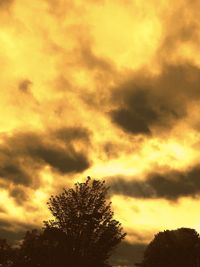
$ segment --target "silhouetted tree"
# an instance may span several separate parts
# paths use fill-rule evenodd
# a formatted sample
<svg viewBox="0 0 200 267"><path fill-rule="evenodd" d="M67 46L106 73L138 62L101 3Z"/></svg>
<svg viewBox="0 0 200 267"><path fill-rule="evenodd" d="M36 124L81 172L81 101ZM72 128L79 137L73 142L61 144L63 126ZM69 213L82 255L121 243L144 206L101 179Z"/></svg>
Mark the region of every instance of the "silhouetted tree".
<svg viewBox="0 0 200 267"><path fill-rule="evenodd" d="M14 251L10 245L8 244L6 239L0 239L0 267L2 266L3 267L7 267L11 266L13 259L14 255Z"/></svg>
<svg viewBox="0 0 200 267"><path fill-rule="evenodd" d="M106 266L108 260L112 251L116 246L126 235L123 231L121 225L118 221L113 219L113 213L111 210L111 203L108 203L106 199L108 190L109 188L105 186L105 182L103 181L92 180L88 177L85 183L76 183L75 188L69 189L64 189L60 195L52 196L48 202L48 206L55 219L45 222L45 231L49 233L54 232L59 230L60 237L58 239L57 245L59 248L58 252L59 257L71 267L74 266ZM59 255L60 251L62 251L61 255Z"/></svg>
<svg viewBox="0 0 200 267"><path fill-rule="evenodd" d="M68 244L66 241L66 236L60 229L53 228L49 229L44 229L43 231L33 230L27 232L15 258L13 267L53 267L68 266L66 258L67 248L66 244ZM65 248L65 250L62 249Z"/></svg>
<svg viewBox="0 0 200 267"><path fill-rule="evenodd" d="M153 240L148 246L144 254L144 260L140 266L145 267L199 267L200 265L199 258L200 260L200 255L199 246L200 242L199 235L194 229L186 228L180 228L180 229L168 231L170 230L158 233Z"/></svg>
<svg viewBox="0 0 200 267"><path fill-rule="evenodd" d="M34 229L35 230L29 231L27 231L23 240L21 244L18 248L16 252L16 253L13 265L15 267L24 267L29 266L31 267L36 266L34 267L40 266L37 261L40 261L40 257L39 256L37 247L38 247L40 243L39 240L40 235L39 231Z"/></svg>

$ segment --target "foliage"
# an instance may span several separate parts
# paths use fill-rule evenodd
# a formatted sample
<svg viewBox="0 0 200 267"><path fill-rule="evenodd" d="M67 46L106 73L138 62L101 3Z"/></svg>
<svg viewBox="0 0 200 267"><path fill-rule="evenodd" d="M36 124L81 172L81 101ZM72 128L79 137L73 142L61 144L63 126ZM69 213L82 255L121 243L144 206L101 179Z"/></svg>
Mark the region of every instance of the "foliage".
<svg viewBox="0 0 200 267"><path fill-rule="evenodd" d="M175 267L179 266L184 267L189 267L187 266L194 267L199 266L200 260L200 241L198 233L194 229L186 228L180 228L180 229L168 231L170 230L158 233L153 240L148 246L146 250L144 255L144 259L141 265L143 267Z"/></svg>
<svg viewBox="0 0 200 267"><path fill-rule="evenodd" d="M14 267L54 267L67 266L68 257L67 256L67 252L66 241L65 236L61 230L57 229L46 229L42 231L34 230L28 231L25 236L23 242L20 247L16 256L15 260Z"/></svg>
<svg viewBox="0 0 200 267"><path fill-rule="evenodd" d="M111 203L108 203L106 199L108 188L103 181L92 180L88 177L85 183L76 183L75 188L69 189L64 189L60 195L54 196L51 197L48 203L49 208L55 220L47 221L45 223L45 229L48 230L57 229L61 230L64 236L65 240L63 249L67 251L68 260L72 264L69 266L82 266L86 264L89 266L105 266L109 258L112 251L116 246L126 235L123 231L121 225L118 221L113 219L113 213L111 210Z"/></svg>
<svg viewBox="0 0 200 267"><path fill-rule="evenodd" d="M6 239L0 239L0 266L7 267L11 266L14 256L14 249L7 243Z"/></svg>
<svg viewBox="0 0 200 267"><path fill-rule="evenodd" d="M64 189L60 195L52 196L49 201L48 206L55 219L44 222L44 228L40 230L35 230L27 231L23 240L17 248L13 248L7 244L6 240L0 239L0 267L68 267L80 267L84 266L91 267L109 267L107 262L112 251L117 245L126 235L123 231L121 225L118 221L113 219L113 213L111 210L111 202L108 203L106 197L109 188L105 186L105 181L100 181L92 180L88 177L85 183L76 183L74 188L70 189Z"/></svg>

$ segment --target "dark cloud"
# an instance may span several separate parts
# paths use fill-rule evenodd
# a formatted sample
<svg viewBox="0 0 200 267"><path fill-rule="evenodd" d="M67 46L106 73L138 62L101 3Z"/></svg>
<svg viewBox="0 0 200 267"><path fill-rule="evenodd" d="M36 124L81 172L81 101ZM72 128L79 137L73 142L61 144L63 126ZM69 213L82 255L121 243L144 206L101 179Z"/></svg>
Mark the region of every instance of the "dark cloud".
<svg viewBox="0 0 200 267"><path fill-rule="evenodd" d="M133 244L123 241L117 248L114 252L111 258L110 262L115 266L134 266L135 263L138 263L142 261L144 251L146 247L146 244L134 243Z"/></svg>
<svg viewBox="0 0 200 267"><path fill-rule="evenodd" d="M187 107L191 100L199 100L200 94L199 88L200 80L200 70L196 67L189 65L181 65L177 66L165 66L162 73L159 76L150 78L148 77L141 77L141 73L131 80L119 86L115 91L113 95L113 102L119 106L109 113L113 122L122 128L126 132L134 134L151 134L153 127L167 128L169 129L179 120L187 116Z"/></svg>
<svg viewBox="0 0 200 267"><path fill-rule="evenodd" d="M41 144L43 143L38 143L33 149L33 147L29 150L30 154L29 155L37 161L41 160L42 161L50 166L60 173L64 174L72 172L80 172L88 168L89 167L89 163L86 157L80 153L76 152L72 147L68 147L68 149L64 149L60 147L48 144L49 145Z"/></svg>
<svg viewBox="0 0 200 267"><path fill-rule="evenodd" d="M157 119L157 114L153 110L146 108L142 109L144 110L137 111L137 107L135 106L134 110L125 109L123 108L112 112L112 117L113 121L122 127L122 128L131 133L137 134L141 133L146 134L150 134L150 129L149 124L150 124L155 120ZM149 111L149 114L146 118L145 115L146 111Z"/></svg>
<svg viewBox="0 0 200 267"><path fill-rule="evenodd" d="M0 8L5 8L9 7L13 2L14 4L14 0L0 0Z"/></svg>
<svg viewBox="0 0 200 267"><path fill-rule="evenodd" d="M106 59L96 56L92 50L92 48L90 47L91 43L89 46L87 41L86 44L83 44L81 41L80 54L80 59L83 65L89 69L94 70L98 70L104 72L110 73L111 72L113 67L110 62L109 63Z"/></svg>
<svg viewBox="0 0 200 267"><path fill-rule="evenodd" d="M3 229L0 228L0 239L4 239L8 240L9 243L14 244L21 240L22 240L23 237L25 233L25 231L21 230L17 231L13 230L9 230Z"/></svg>
<svg viewBox="0 0 200 267"><path fill-rule="evenodd" d="M21 205L23 203L28 200L28 196L26 192L26 189L24 188L22 188L15 186L16 187L9 190L10 194L11 197L15 199L14 200L18 203L17 204Z"/></svg>
<svg viewBox="0 0 200 267"><path fill-rule="evenodd" d="M90 133L89 132L87 129L75 127L73 128L62 127L64 128L59 129L54 132L55 137L64 141L75 140L89 140Z"/></svg>
<svg viewBox="0 0 200 267"><path fill-rule="evenodd" d="M141 181L135 180L131 181L127 181L121 178L111 181L111 192L125 195L137 198L164 198L170 200L176 200L181 197L195 197L200 195L200 166L197 166L192 169L186 172L171 172L164 174L158 174L156 173L149 175L145 181Z"/></svg>
<svg viewBox="0 0 200 267"><path fill-rule="evenodd" d="M117 158L118 157L120 152L122 152L123 148L118 145L114 143L110 142L106 142L103 146L103 150L105 154L108 159L115 158Z"/></svg>
<svg viewBox="0 0 200 267"><path fill-rule="evenodd" d="M25 80L20 81L19 86L19 90L25 93L28 93L32 84L32 83L29 79L25 79Z"/></svg>
<svg viewBox="0 0 200 267"><path fill-rule="evenodd" d="M0 238L7 239L9 243L15 244L21 240L24 236L26 232L26 231L30 230L34 228L37 228L36 225L22 223L3 220L4 219L0 219Z"/></svg>
<svg viewBox="0 0 200 267"><path fill-rule="evenodd" d="M115 178L117 179L113 179L113 180L110 184L110 192L116 194L121 194L137 198L150 198L154 196L154 191L151 190L153 190L145 180L144 184L143 182L132 180L134 181L126 181L125 179L119 178Z"/></svg>
<svg viewBox="0 0 200 267"><path fill-rule="evenodd" d="M5 162L5 158L3 164L1 161L0 166L0 177L4 177L7 181L11 181L17 184L23 184L27 186L29 186L31 183L30 175L29 174L21 164L20 162L15 159L7 157L8 162Z"/></svg>
<svg viewBox="0 0 200 267"><path fill-rule="evenodd" d="M85 129L79 128L62 128L55 131L49 131L49 133L26 132L16 133L12 135L7 135L2 138L2 142L0 146L0 176L1 186L6 187L9 191L11 196L18 202L22 201L22 199L26 199L26 195L24 192L26 187L30 187L32 188L39 187L40 183L38 175L39 170L47 165L51 167L53 171L63 174L74 172L81 172L88 168L90 164L89 161L83 151L77 151L74 145L76 140L85 144L89 145L89 135ZM15 185L15 189L10 185Z"/></svg>

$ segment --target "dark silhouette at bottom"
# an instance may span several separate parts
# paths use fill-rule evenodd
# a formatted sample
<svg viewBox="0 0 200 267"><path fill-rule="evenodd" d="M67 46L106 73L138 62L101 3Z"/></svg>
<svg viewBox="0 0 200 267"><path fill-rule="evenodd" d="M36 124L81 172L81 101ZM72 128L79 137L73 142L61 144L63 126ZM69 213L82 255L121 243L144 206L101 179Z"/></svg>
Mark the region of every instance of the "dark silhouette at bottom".
<svg viewBox="0 0 200 267"><path fill-rule="evenodd" d="M48 206L53 216L53 220L45 221L43 230L36 230L28 231L25 236L19 247L15 248L10 247L5 240L2 240L2 245L0 248L0 262L3 267L85 267L109 267L108 260L115 247L119 244L126 234L124 233L120 223L113 218L113 213L111 210L111 203L107 201L106 196L109 188L105 186L105 181L93 180L89 176L84 183L76 183L73 189L64 189L62 193L49 199Z"/></svg>
<svg viewBox="0 0 200 267"><path fill-rule="evenodd" d="M194 229L186 228L181 228L176 230L167 230L163 232L156 234L152 242L148 245L146 250L144 254L144 258L142 263L135 265L142 267L200 267L200 238L198 233Z"/></svg>

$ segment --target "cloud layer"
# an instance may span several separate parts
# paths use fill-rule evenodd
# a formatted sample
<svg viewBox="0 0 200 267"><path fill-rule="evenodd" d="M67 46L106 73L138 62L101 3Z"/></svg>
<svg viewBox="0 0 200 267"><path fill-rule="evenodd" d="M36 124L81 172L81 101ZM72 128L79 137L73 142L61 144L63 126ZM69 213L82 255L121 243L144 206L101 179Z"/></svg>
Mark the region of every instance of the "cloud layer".
<svg viewBox="0 0 200 267"><path fill-rule="evenodd" d="M24 198L25 194L22 189L24 187L36 188L40 187L39 171L48 165L53 171L61 175L65 175L69 173L77 173L89 168L90 164L88 159L83 151L79 151L74 145L73 142L78 140L84 144L89 145L89 133L85 129L79 128L61 128L47 133L43 132L39 133L33 132L20 132L13 135L6 135L2 138L3 142L0 146L0 156L1 160L0 167L0 176L2 185L8 186L8 184L14 184L16 187L11 192L11 196L19 200Z"/></svg>
<svg viewBox="0 0 200 267"><path fill-rule="evenodd" d="M167 172L163 174L159 173L155 173L149 174L147 178L143 181L135 180L131 181L127 181L126 178L119 178L117 179L113 178L113 182L111 182L111 191L115 194L121 194L136 198L152 199L161 198L175 201L181 197L195 197L199 196L200 192L200 166L196 166L186 172L171 171L167 173Z"/></svg>
<svg viewBox="0 0 200 267"><path fill-rule="evenodd" d="M152 133L152 128L157 126L163 128L168 131L178 121L185 118L187 116L188 106L193 100L198 100L200 96L199 92L200 72L199 68L194 66L185 64L186 65L178 65L164 66L163 70L160 74L153 77L145 77L145 73L141 73L137 76L119 86L114 93L114 100L119 103L119 108L112 110L110 114L112 121L118 125L128 133L137 134L143 134L147 135Z"/></svg>

